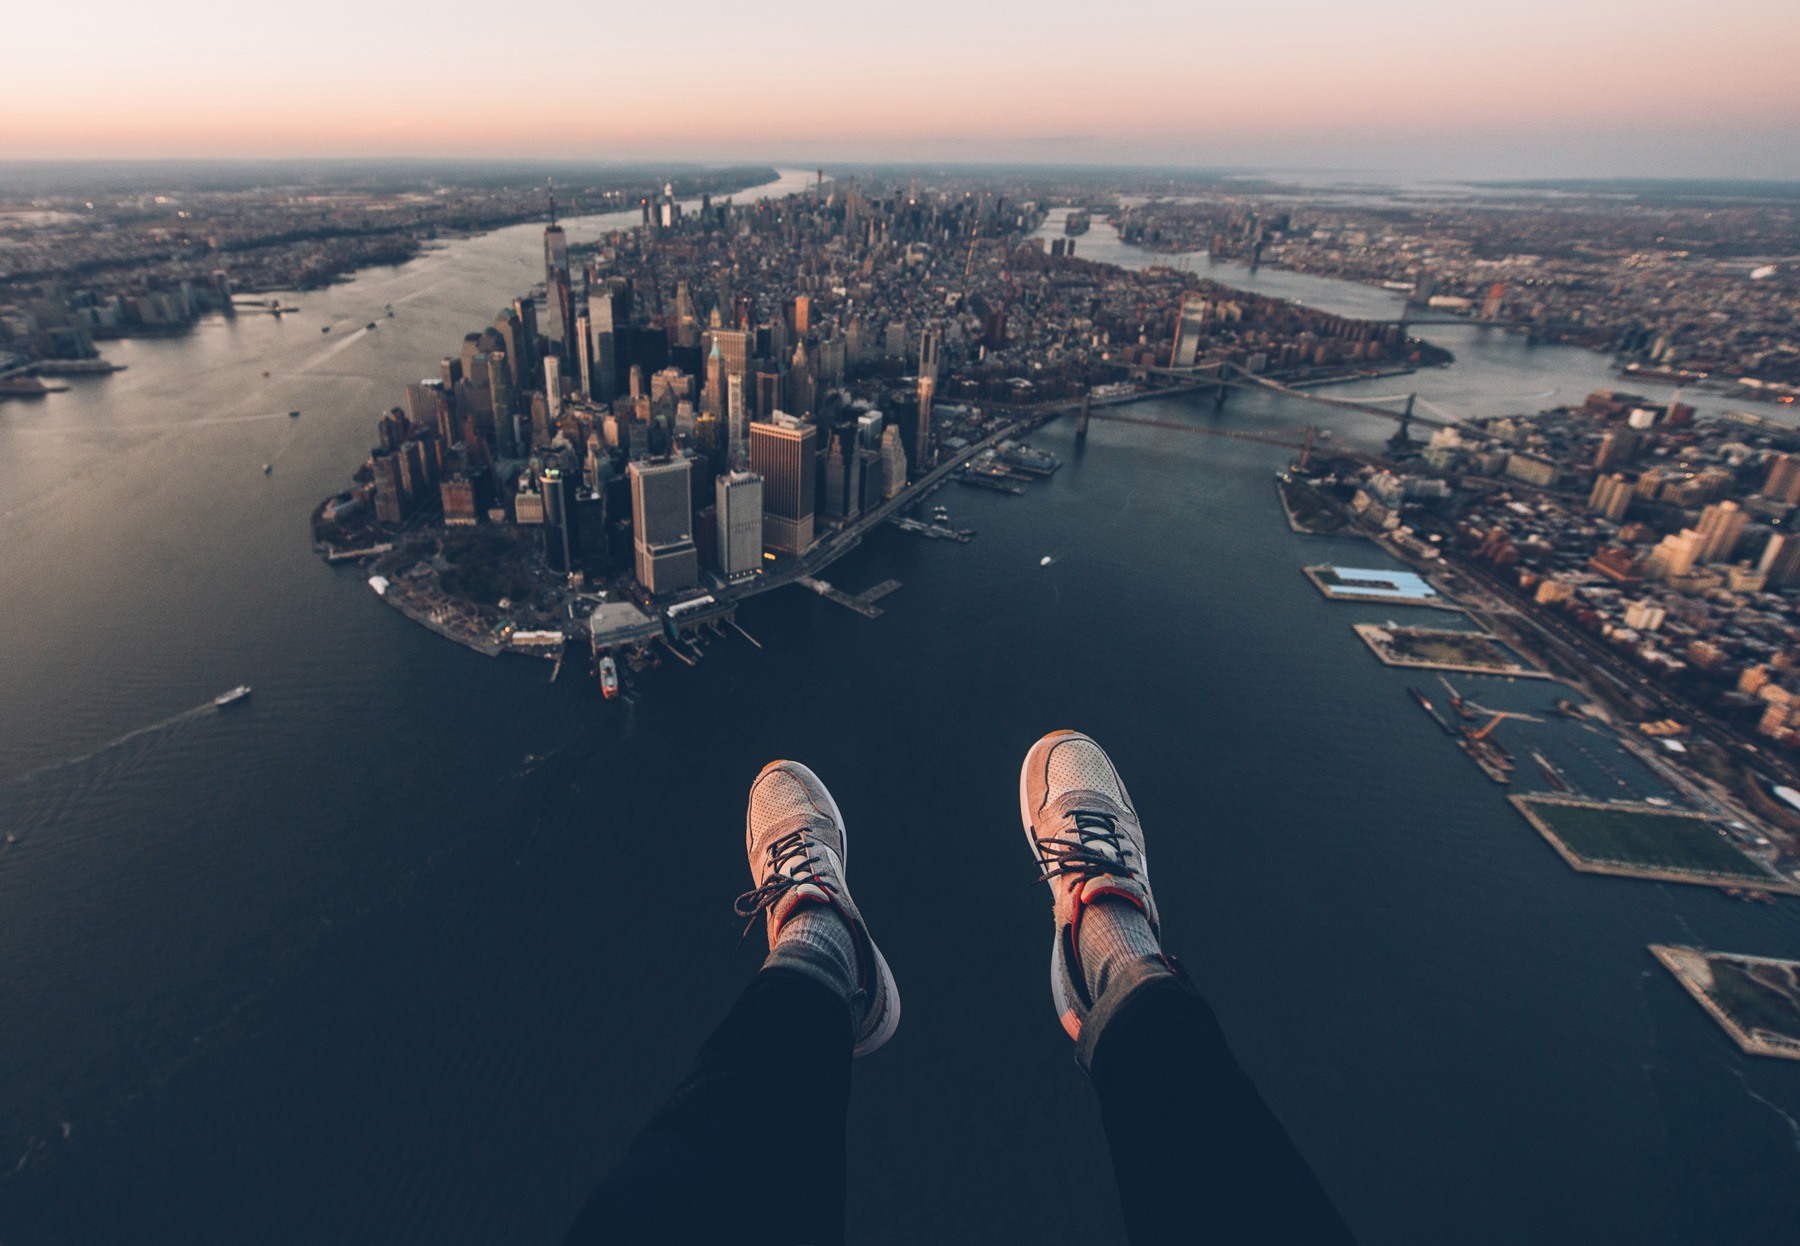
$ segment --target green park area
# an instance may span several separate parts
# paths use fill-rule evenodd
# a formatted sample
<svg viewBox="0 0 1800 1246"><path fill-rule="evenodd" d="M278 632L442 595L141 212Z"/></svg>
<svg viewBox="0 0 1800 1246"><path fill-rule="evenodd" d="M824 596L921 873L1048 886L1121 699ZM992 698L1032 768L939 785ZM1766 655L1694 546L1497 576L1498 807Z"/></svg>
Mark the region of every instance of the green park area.
<svg viewBox="0 0 1800 1246"><path fill-rule="evenodd" d="M1655 877L1687 877L1690 881L1767 887L1785 880L1737 848L1716 824L1701 815L1576 801L1539 795L1513 796L1513 803L1577 869Z"/></svg>

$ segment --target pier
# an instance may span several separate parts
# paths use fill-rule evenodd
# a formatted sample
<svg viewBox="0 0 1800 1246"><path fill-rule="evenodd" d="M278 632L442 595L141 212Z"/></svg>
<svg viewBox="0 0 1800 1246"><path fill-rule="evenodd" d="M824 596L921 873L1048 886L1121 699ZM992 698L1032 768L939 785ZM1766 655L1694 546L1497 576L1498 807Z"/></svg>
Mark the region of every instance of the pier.
<svg viewBox="0 0 1800 1246"><path fill-rule="evenodd" d="M855 596L845 593L825 581L809 576L800 576L798 582L821 596L853 610L867 618L876 618L884 611L872 603L902 586L899 581L889 579Z"/></svg>

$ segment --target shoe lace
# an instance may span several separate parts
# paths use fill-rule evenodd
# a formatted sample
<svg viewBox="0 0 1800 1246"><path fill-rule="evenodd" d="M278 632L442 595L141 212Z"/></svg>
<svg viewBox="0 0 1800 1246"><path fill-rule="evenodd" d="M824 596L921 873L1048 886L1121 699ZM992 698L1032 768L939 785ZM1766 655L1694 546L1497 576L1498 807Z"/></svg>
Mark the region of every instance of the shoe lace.
<svg viewBox="0 0 1800 1246"><path fill-rule="evenodd" d="M820 872L813 856L809 828L803 826L771 842L766 849L770 859L770 871L761 885L739 896L733 905L736 915L748 919L738 941L740 947L760 916L776 904L786 892L799 885L809 883L834 891L831 879Z"/></svg>
<svg viewBox="0 0 1800 1246"><path fill-rule="evenodd" d="M1073 877L1082 881L1106 874L1136 874L1128 859L1133 853L1125 834L1118 828L1116 816L1104 812L1078 809L1070 812L1075 839L1060 838L1040 840L1037 845L1040 856L1040 875L1033 883L1049 881L1061 877Z"/></svg>

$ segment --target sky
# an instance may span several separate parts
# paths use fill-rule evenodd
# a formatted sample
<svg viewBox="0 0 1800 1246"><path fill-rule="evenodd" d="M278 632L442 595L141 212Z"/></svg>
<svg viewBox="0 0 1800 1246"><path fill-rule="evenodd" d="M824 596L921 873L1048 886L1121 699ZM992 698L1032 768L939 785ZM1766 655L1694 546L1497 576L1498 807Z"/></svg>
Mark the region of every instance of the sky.
<svg viewBox="0 0 1800 1246"><path fill-rule="evenodd" d="M0 75L0 158L404 156L799 162L923 160L1361 170L1453 177L1688 176L1800 179L1800 4L1790 0L1530 0L1478 5L1462 0L1290 0L1281 6L1142 0L1126 5L927 0L877 5L815 0L606 4L551 0L520 6L453 0L310 0L278 6L216 0L88 0L75 20L58 5L22 5L7 18L5 72Z"/></svg>

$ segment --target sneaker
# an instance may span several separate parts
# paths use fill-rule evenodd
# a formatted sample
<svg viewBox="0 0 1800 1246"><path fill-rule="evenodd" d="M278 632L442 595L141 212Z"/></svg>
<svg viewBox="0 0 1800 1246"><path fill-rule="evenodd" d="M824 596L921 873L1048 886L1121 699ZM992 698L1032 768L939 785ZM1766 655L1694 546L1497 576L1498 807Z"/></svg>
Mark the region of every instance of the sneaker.
<svg viewBox="0 0 1800 1246"><path fill-rule="evenodd" d="M1079 959L1079 935L1084 909L1103 897L1116 897L1142 910L1152 931L1160 939L1160 921L1148 881L1143 835L1126 788L1105 752L1087 735L1065 730L1049 733L1032 746L1023 762L1020 779L1021 818L1036 861L1053 894L1055 930L1051 965L1052 995L1062 1024L1070 1037L1080 1041L1083 1023L1094 1006Z"/></svg>
<svg viewBox="0 0 1800 1246"><path fill-rule="evenodd" d="M739 898L736 911L753 925L757 914L765 914L768 945L774 949L780 929L800 905L814 903L834 908L848 923L855 941L860 979L848 1002L857 1025L854 1055L865 1056L882 1046L896 1031L901 1009L896 983L884 957L873 942L845 883L847 834L842 816L828 789L807 766L784 759L765 766L751 786L746 817L746 845L755 889Z"/></svg>

